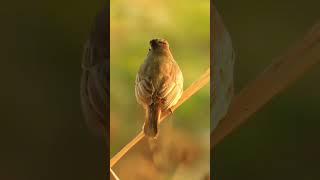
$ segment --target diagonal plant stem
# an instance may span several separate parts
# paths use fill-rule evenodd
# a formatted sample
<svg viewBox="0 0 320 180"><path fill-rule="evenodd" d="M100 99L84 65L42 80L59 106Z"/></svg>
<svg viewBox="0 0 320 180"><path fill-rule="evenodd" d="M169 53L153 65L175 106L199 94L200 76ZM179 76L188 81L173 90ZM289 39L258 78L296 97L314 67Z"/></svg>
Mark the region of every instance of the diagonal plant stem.
<svg viewBox="0 0 320 180"><path fill-rule="evenodd" d="M113 178L116 180L120 180L120 179L110 167L110 173L111 173Z"/></svg>
<svg viewBox="0 0 320 180"><path fill-rule="evenodd" d="M284 55L277 58L275 60L272 64L253 81L246 86L234 99L230 107L227 115L221 121L215 130L211 134L211 148L220 142L225 137L231 133L242 124L248 120L248 118L261 108L270 100L285 89L299 78L312 67L316 64L320 62L320 21L306 34L303 40L287 51Z"/></svg>
<svg viewBox="0 0 320 180"><path fill-rule="evenodd" d="M174 104L174 106L171 109L172 113L174 111L180 106L187 100L202 88L209 82L210 78L210 68L208 68L201 76L198 80L193 83L183 92L182 96L175 106ZM111 158L110 163L110 168L112 168L126 153L140 141L141 141L144 136L144 133L141 131L138 135L120 150L116 155ZM159 123L163 122L170 114L171 116L171 112L167 111L161 115L160 121Z"/></svg>

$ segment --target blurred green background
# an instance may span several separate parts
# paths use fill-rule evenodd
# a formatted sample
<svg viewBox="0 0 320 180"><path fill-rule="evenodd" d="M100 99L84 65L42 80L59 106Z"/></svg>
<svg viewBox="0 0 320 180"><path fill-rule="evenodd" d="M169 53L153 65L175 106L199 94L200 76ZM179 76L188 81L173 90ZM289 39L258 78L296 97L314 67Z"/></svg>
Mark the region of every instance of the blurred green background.
<svg viewBox="0 0 320 180"><path fill-rule="evenodd" d="M320 72L320 66L317 65L301 79L283 93L274 98L261 110L251 117L249 121L225 139L215 148L215 166L212 170L218 179L225 180L243 179L247 180L260 179L320 179L319 171L320 167L320 143L319 139L320 117L319 113L320 101L320 86L319 82ZM315 0L297 1L299 0L264 1L244 0L240 1L230 0L220 0L214 2L223 19L226 26L230 32L237 55L235 67L235 87L237 93L241 89L270 63L274 57L281 55L291 45L302 38L304 34L320 17L319 9L320 5L319 1Z"/></svg>
<svg viewBox="0 0 320 180"><path fill-rule="evenodd" d="M89 180L106 178L107 162L105 142L92 135L87 128L81 112L79 92L82 54L84 42L88 38L94 18L105 2L101 1L46 1L33 0L29 1L11 1L3 2L0 8L1 30L1 56L0 73L1 89L0 97L1 101L0 160L0 180L38 180L77 179Z"/></svg>
<svg viewBox="0 0 320 180"><path fill-rule="evenodd" d="M209 8L210 2L206 0L188 2L180 0L172 1L168 0L160 1L156 1L138 0L133 3L129 0L111 0L111 43L110 65L111 72L110 76L111 96L111 157L134 137L137 133L141 131L145 116L141 105L136 102L134 90L135 78L139 68L146 56L149 48L149 41L154 38L163 38L167 39L174 57L181 69L184 76L184 89L204 73L210 64L210 12ZM209 119L210 113L209 105L210 101L209 94L210 85L207 85L178 109L170 119L175 127L194 134L195 136L201 134L206 134L206 141L209 142L209 131L210 123Z"/></svg>

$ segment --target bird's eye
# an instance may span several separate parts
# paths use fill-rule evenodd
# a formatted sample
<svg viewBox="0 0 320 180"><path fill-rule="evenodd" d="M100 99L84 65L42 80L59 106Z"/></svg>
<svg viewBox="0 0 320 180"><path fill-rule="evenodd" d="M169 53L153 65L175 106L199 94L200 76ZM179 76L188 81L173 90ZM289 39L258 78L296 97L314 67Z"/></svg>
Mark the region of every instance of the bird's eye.
<svg viewBox="0 0 320 180"><path fill-rule="evenodd" d="M149 52L151 49L152 48L149 48Z"/></svg>

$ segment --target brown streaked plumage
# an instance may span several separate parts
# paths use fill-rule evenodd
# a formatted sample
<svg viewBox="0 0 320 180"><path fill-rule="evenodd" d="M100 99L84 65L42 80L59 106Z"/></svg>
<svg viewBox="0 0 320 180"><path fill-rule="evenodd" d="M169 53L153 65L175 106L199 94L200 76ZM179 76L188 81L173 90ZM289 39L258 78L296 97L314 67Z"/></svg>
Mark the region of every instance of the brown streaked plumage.
<svg viewBox="0 0 320 180"><path fill-rule="evenodd" d="M154 39L149 42L151 47L144 62L140 67L139 71L136 77L135 88L135 93L138 103L142 105L146 111L147 116L144 123L143 130L146 135L155 139L159 132L158 127L158 122L162 112L169 110L173 106L177 103L181 96L183 91L183 76L181 71L178 65L174 59L169 48L169 44L166 40L160 39Z"/></svg>

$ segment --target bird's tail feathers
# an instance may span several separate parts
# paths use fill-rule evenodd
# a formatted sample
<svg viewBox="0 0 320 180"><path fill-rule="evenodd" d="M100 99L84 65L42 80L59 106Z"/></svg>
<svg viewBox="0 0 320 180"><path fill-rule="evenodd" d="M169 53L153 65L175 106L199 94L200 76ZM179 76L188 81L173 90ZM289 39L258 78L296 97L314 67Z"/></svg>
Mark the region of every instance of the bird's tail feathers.
<svg viewBox="0 0 320 180"><path fill-rule="evenodd" d="M145 135L152 138L156 138L159 132L158 127L158 122L160 118L161 114L161 110L159 104L157 103L152 103L148 108L147 117L144 124L143 129Z"/></svg>

